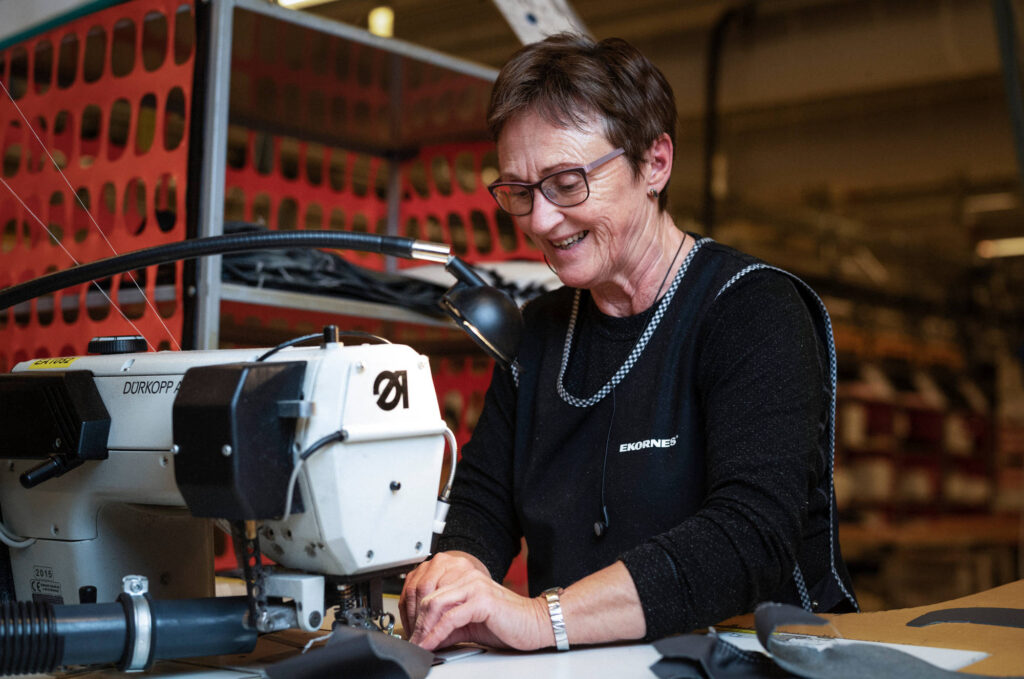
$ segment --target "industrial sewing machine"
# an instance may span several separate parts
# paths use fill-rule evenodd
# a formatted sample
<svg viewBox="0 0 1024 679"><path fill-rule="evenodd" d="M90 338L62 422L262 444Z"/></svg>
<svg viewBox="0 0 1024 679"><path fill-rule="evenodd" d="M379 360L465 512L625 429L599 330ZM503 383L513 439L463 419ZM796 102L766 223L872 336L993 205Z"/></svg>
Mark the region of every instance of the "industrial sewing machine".
<svg viewBox="0 0 1024 679"><path fill-rule="evenodd" d="M17 599L61 605L114 601L124 590L123 576L145 576L151 599L201 598L213 595L212 518L236 523L235 540L246 555L260 551L289 571L275 574L248 563L252 629L263 633L289 627L318 630L326 607L339 605L348 622L380 618L380 576L404 570L428 556L433 534L443 529L444 503L438 497L445 441L452 452L454 439L439 415L428 360L404 345L348 345L328 337L316 348L286 348L260 361L260 350L132 353L34 360L20 364L0 382L4 442L0 492L5 529L25 541L9 550ZM193 632L195 639L241 632L243 615L231 626ZM95 658L65 658L65 662L96 662ZM127 585L139 588L142 581L135 577Z"/></svg>
<svg viewBox="0 0 1024 679"><path fill-rule="evenodd" d="M433 537L442 531L456 456L454 437L440 416L428 359L405 345L347 343L334 327L325 329L316 347L281 346L273 349L141 353L123 338L107 338L89 346L97 355L29 360L0 377L0 532L8 547L17 603L3 604L0 632L0 675L50 671L65 664L115 663L122 670L144 669L158 659L248 652L259 634L287 628L319 630L328 609L336 608L336 623L389 630L395 621L381 610L381 578L406 571L429 555ZM212 535L215 524L230 530L248 593L245 597L213 598ZM443 300L449 306L467 286L493 294L461 261L448 257L448 267L462 280ZM491 322L472 300L457 312L460 325L474 331ZM10 289L0 293L0 309L20 298ZM498 305L519 314L507 298ZM263 566L262 553L277 565Z"/></svg>

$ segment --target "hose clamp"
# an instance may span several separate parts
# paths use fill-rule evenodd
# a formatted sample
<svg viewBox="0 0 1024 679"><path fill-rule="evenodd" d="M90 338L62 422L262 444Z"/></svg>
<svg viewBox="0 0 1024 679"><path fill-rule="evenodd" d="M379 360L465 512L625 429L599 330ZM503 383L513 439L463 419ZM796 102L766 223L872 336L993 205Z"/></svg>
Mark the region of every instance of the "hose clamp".
<svg viewBox="0 0 1024 679"><path fill-rule="evenodd" d="M127 659L121 670L131 672L144 670L151 660L153 629L153 619L148 594L148 578L140 575L128 575L123 577L123 594L118 598L125 607L128 616L129 630L126 652L122 659Z"/></svg>

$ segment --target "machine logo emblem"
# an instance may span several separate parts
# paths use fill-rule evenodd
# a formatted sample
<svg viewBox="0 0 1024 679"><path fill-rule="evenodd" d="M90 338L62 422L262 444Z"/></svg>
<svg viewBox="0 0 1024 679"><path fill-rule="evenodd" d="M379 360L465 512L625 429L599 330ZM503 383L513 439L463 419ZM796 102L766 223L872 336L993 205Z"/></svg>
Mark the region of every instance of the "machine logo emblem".
<svg viewBox="0 0 1024 679"><path fill-rule="evenodd" d="M385 370L378 374L374 382L373 394L377 396L377 406L383 410L393 410L401 400L403 408L408 408L408 394L407 371L403 370L395 371L389 371Z"/></svg>

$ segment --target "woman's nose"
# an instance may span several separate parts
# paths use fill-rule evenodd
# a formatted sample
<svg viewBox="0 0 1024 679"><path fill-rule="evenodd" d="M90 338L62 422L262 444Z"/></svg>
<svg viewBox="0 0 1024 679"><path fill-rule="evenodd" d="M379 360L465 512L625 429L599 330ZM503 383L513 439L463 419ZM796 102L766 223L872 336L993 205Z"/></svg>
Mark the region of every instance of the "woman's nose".
<svg viewBox="0 0 1024 679"><path fill-rule="evenodd" d="M561 209L551 203L540 191L536 190L534 195L533 208L530 214L523 217L527 221L526 228L533 234L541 236L551 231L562 219Z"/></svg>

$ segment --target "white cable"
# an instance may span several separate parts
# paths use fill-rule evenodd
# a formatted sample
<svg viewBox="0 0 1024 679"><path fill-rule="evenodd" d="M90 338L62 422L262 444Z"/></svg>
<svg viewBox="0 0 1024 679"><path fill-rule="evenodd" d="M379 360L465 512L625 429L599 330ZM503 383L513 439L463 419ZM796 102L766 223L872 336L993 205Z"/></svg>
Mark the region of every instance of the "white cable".
<svg viewBox="0 0 1024 679"><path fill-rule="evenodd" d="M349 434L343 429L332 433L318 440L298 456L296 465L293 470L288 483L288 489L283 517L280 521L286 521L290 516L290 512L294 490L298 476L303 464L308 457L322 448L337 442L341 442L347 439Z"/></svg>
<svg viewBox="0 0 1024 679"><path fill-rule="evenodd" d="M441 496L447 502L453 482L457 461L457 456L458 445L454 434L450 428L446 426L444 434L445 438L448 443L449 449L451 453L451 463L447 481L442 491Z"/></svg>
<svg viewBox="0 0 1024 679"><path fill-rule="evenodd" d="M446 426L444 434L448 447L451 452L451 463L448 478L442 492L442 497L446 499L450 491L454 478L458 448L456 439L454 434L450 428ZM304 457L300 455L288 481L284 512L281 521L287 521L290 517L293 497L298 477L305 461ZM316 449L318 449L323 446L317 446ZM315 451L307 451L311 453Z"/></svg>
<svg viewBox="0 0 1024 679"><path fill-rule="evenodd" d="M310 650L313 645L330 639L333 633L321 636L312 638L306 643L301 652L303 654Z"/></svg>
<svg viewBox="0 0 1024 679"><path fill-rule="evenodd" d="M294 467L288 483L288 489L285 504L285 510L281 521L285 521L289 520L295 486L300 472L304 464L305 460L300 457Z"/></svg>
<svg viewBox="0 0 1024 679"><path fill-rule="evenodd" d="M6 525L0 522L0 542L13 549L21 549L29 547L36 542L36 538L23 538L16 535L7 528Z"/></svg>

